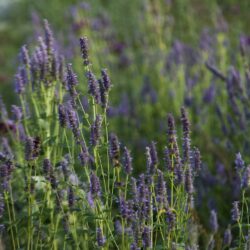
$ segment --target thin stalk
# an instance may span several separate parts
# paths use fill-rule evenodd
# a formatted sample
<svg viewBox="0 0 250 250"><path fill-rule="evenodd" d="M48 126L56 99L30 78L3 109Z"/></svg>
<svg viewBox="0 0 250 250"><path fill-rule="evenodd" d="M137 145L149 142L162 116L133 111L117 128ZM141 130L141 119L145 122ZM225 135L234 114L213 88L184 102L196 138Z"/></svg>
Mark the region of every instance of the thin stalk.
<svg viewBox="0 0 250 250"><path fill-rule="evenodd" d="M11 238L12 242L13 248L15 250L16 248L15 242L14 235L12 227L12 221L10 209L9 204L8 198L8 194L7 191L4 191L4 196L5 202L7 206L8 215L10 223Z"/></svg>
<svg viewBox="0 0 250 250"><path fill-rule="evenodd" d="M43 205L42 210L41 208L41 212L39 218L38 232L37 235L36 248L34 249L37 249L39 241L40 235L40 230L41 226L42 218L43 211L46 205L47 195L47 191L44 196Z"/></svg>
<svg viewBox="0 0 250 250"><path fill-rule="evenodd" d="M20 96L19 94L22 109L23 115L23 122L26 135L29 136L30 134L28 129L26 117L27 117L25 104L24 99L21 93Z"/></svg>
<svg viewBox="0 0 250 250"><path fill-rule="evenodd" d="M109 192L110 190L110 166L109 153L109 149L108 147L109 143L108 132L108 126L107 119L106 110L105 108L104 121L105 130L106 142L106 150L107 166L107 176L108 174L107 185Z"/></svg>
<svg viewBox="0 0 250 250"><path fill-rule="evenodd" d="M90 125L91 127L91 122L90 124L88 117L87 119L87 115L81 102L79 97L78 95L77 99L79 103L81 108L84 115L84 117L89 127Z"/></svg>
<svg viewBox="0 0 250 250"><path fill-rule="evenodd" d="M17 246L19 250L20 246L19 240L17 227L16 222L16 218L15 214L14 203L12 191L12 189L10 186L10 200L12 209L13 219L15 223L15 224L14 228L15 227L16 234Z"/></svg>
<svg viewBox="0 0 250 250"><path fill-rule="evenodd" d="M28 186L27 184L28 188L28 250L31 249L32 249L32 216L31 218L32 214L32 210L31 197L30 190L31 184L32 168L29 164L28 167L30 168L29 175L27 180L28 182Z"/></svg>

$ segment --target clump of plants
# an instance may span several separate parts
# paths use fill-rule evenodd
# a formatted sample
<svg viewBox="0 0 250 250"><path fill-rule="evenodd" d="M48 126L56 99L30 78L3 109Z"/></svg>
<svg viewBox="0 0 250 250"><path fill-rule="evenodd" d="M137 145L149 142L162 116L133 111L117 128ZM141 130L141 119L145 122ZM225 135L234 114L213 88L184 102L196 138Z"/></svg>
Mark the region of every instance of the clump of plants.
<svg viewBox="0 0 250 250"><path fill-rule="evenodd" d="M12 115L7 114L2 103L1 121L6 136L2 138L0 158L1 188L0 204L1 222L1 229L5 245L12 249L123 249L182 249L196 246L198 238L192 239L189 228L197 226L193 216L195 194L194 181L198 174L201 166L200 151L191 145L189 120L185 109L181 108L182 142L179 150L174 118L170 113L166 120L166 140L165 147L157 150L157 143L153 141L145 148L145 164L137 167L139 174L133 173L133 156L129 149L120 142L114 131L110 131L107 116L107 111L112 84L106 69L102 69L99 75L92 71L92 66L88 51L88 41L86 37L80 38L80 48L82 59L82 71L85 76L85 82L79 82L71 64L67 64L56 48L53 35L46 19L44 23L45 37L38 37L38 44L31 54L26 45L22 47L20 55L21 64L15 77L15 89L18 96L20 106L12 105ZM164 159L158 159L158 150L164 151ZM88 85L88 93L83 93L81 85Z"/></svg>
<svg viewBox="0 0 250 250"><path fill-rule="evenodd" d="M250 170L238 152L235 160L236 174L234 182L241 197L232 203L231 221L224 231L219 225L220 219L215 208L211 210L207 226L201 225L196 205L200 198L196 192L196 187L202 188L205 178L201 163L200 151L191 143L191 127L186 109L180 108L179 126L175 125L176 120L172 114L167 114L161 130L161 144L153 141L146 146L144 151L137 149L135 154L119 140L119 128L114 126L110 129L112 121L109 117L112 112L109 102L112 97L112 81L106 68L98 73L89 56L89 45L86 36L79 39L79 55L83 77L78 78L74 70L75 66L66 62L55 41L49 23L44 20L44 37L39 37L37 45L30 51L25 44L20 50L20 65L15 76L15 89L19 104L13 105L9 114L0 99L1 110L0 129L2 136L0 146L0 231L6 249L200 249L249 249L249 202ZM232 67L227 78L215 67L208 63L207 67L215 76L226 82L229 103L238 125L247 124L248 117L247 98L241 86L240 76ZM204 178L198 178L201 171ZM207 175L207 182L213 183ZM133 137L131 143L133 147Z"/></svg>

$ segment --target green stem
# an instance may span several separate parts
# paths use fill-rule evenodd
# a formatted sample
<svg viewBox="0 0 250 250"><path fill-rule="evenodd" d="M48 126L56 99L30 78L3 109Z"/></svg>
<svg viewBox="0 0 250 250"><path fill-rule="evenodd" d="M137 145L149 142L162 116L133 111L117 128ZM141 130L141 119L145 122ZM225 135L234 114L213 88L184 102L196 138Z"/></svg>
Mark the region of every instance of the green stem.
<svg viewBox="0 0 250 250"><path fill-rule="evenodd" d="M12 227L12 221L10 209L9 204L8 198L8 194L7 191L4 191L4 196L5 202L7 206L8 215L10 223L11 238L12 240L13 249L16 249L15 243L13 230Z"/></svg>
<svg viewBox="0 0 250 250"><path fill-rule="evenodd" d="M14 228L15 227L16 234L17 246L19 250L20 246L19 240L17 227L16 223L16 219L14 206L14 202L12 192L12 188L10 188L10 200L12 209L13 219L15 223L15 224Z"/></svg>
<svg viewBox="0 0 250 250"><path fill-rule="evenodd" d="M29 175L27 181L29 182L27 183L28 191L27 189L28 195L28 249L32 249L32 216L31 218L32 214L32 210L31 197L30 190L31 184L32 172L32 168L29 164L28 167L30 168Z"/></svg>

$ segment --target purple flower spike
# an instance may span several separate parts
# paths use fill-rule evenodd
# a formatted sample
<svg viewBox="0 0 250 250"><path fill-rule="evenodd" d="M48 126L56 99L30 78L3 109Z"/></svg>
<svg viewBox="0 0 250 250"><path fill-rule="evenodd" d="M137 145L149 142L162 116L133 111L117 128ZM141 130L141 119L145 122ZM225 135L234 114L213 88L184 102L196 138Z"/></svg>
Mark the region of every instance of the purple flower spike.
<svg viewBox="0 0 250 250"><path fill-rule="evenodd" d="M4 199L1 193L0 195L0 218L2 218L4 211L4 206L5 208L4 203Z"/></svg>
<svg viewBox="0 0 250 250"><path fill-rule="evenodd" d="M150 148L148 147L146 147L146 154L147 168L147 173L149 174L153 174L154 172L154 166L152 162L150 151Z"/></svg>
<svg viewBox="0 0 250 250"><path fill-rule="evenodd" d="M188 194L193 194L194 192L193 182L192 173L190 168L189 167L186 171L185 178L185 189Z"/></svg>
<svg viewBox="0 0 250 250"><path fill-rule="evenodd" d="M175 169L174 167L175 182L177 185L183 184L184 182L184 176L185 178L184 173L184 172L181 166L181 164L176 164Z"/></svg>
<svg viewBox="0 0 250 250"><path fill-rule="evenodd" d="M216 233L217 232L219 227L218 225L217 214L215 210L212 210L210 213L210 228L213 233Z"/></svg>
<svg viewBox="0 0 250 250"><path fill-rule="evenodd" d="M58 68L58 70L59 78L62 83L62 84L65 88L65 70L64 72L65 68L65 60L63 56L61 54L59 57Z"/></svg>
<svg viewBox="0 0 250 250"><path fill-rule="evenodd" d="M88 41L87 37L83 37L79 39L80 43L80 47L82 55L83 60L83 64L86 66L90 65L89 64L88 53L89 48L88 50Z"/></svg>
<svg viewBox="0 0 250 250"><path fill-rule="evenodd" d="M132 158L130 154L130 151L126 148L128 147L124 147L124 151L123 162L124 170L127 175L130 175L131 174L133 169L132 166Z"/></svg>
<svg viewBox="0 0 250 250"><path fill-rule="evenodd" d="M227 228L224 233L223 245L224 244L226 246L230 246L232 241L232 236L231 229L229 228Z"/></svg>
<svg viewBox="0 0 250 250"><path fill-rule="evenodd" d="M155 142L151 142L150 146L148 147L146 147L146 151L147 165L147 172L149 175L153 175L155 173L156 167L157 166L159 161L158 162L158 157L156 149L156 144Z"/></svg>
<svg viewBox="0 0 250 250"><path fill-rule="evenodd" d="M77 77L75 73L74 73L72 68L72 64L67 64L67 83L69 88L73 86L76 86L78 83Z"/></svg>
<svg viewBox="0 0 250 250"><path fill-rule="evenodd" d="M111 87L111 84L110 79L107 73L107 69L103 69L101 72L102 77L102 81L105 89L107 91L109 91Z"/></svg>
<svg viewBox="0 0 250 250"><path fill-rule="evenodd" d="M38 55L38 47L32 55L31 60L31 68L30 70L32 83L34 86L37 80L38 82L41 72L40 68L40 64L39 59L37 53Z"/></svg>
<svg viewBox="0 0 250 250"><path fill-rule="evenodd" d="M65 105L59 104L58 108L58 112L59 122L61 127L66 127L67 119L66 114L66 110L64 106Z"/></svg>
<svg viewBox="0 0 250 250"><path fill-rule="evenodd" d="M90 207L93 208L94 208L95 205L92 194L90 193L92 192L88 192L87 195L87 200L89 204Z"/></svg>
<svg viewBox="0 0 250 250"><path fill-rule="evenodd" d="M104 236L101 228L97 228L97 233L96 231L97 235L97 243L99 247L101 247L105 245L106 240Z"/></svg>
<svg viewBox="0 0 250 250"><path fill-rule="evenodd" d="M78 126L78 122L77 118L76 113L73 109L69 107L67 111L67 117L68 123L71 129L75 139L78 145L80 142L80 131Z"/></svg>
<svg viewBox="0 0 250 250"><path fill-rule="evenodd" d="M131 242L130 249L131 250L140 250L141 248L137 246L137 245L134 241L132 244Z"/></svg>
<svg viewBox="0 0 250 250"><path fill-rule="evenodd" d="M25 159L28 161L32 160L33 158L34 142L32 137L27 137L25 143Z"/></svg>
<svg viewBox="0 0 250 250"><path fill-rule="evenodd" d="M115 167L120 165L119 161L120 151L120 144L117 137L114 133L111 133L109 137L109 153L110 157L113 162L113 164Z"/></svg>
<svg viewBox="0 0 250 250"><path fill-rule="evenodd" d="M60 163L61 169L63 173L65 180L68 180L69 174L70 173L69 166L70 161L69 156L70 155L68 155L64 156L64 157Z"/></svg>
<svg viewBox="0 0 250 250"><path fill-rule="evenodd" d="M248 165L246 169L244 171L242 177L241 184L243 189L245 189L249 187L250 185L250 165Z"/></svg>
<svg viewBox="0 0 250 250"><path fill-rule="evenodd" d="M74 99L77 97L77 92L75 88L75 87L78 83L77 77L75 73L74 73L72 68L72 64L68 64L67 67L67 86L71 97Z"/></svg>
<svg viewBox="0 0 250 250"><path fill-rule="evenodd" d="M91 71L88 71L86 75L88 80L88 86L89 90L88 91L91 96L92 94L92 96L95 100L98 105L100 102L100 97L99 86L95 76Z"/></svg>
<svg viewBox="0 0 250 250"><path fill-rule="evenodd" d="M90 157L87 146L86 145L83 141L81 144L81 152L79 154L79 158L82 165L82 166L86 166L89 163Z"/></svg>
<svg viewBox="0 0 250 250"><path fill-rule="evenodd" d="M201 157L200 152L198 148L194 148L193 155L193 168L195 172L199 172L201 168Z"/></svg>
<svg viewBox="0 0 250 250"><path fill-rule="evenodd" d="M98 145L101 135L101 130L102 116L98 114L96 117L96 118L94 122L91 126L91 136L90 141L91 145L95 147L97 145Z"/></svg>
<svg viewBox="0 0 250 250"><path fill-rule="evenodd" d="M93 197L100 196L101 189L100 182L99 178L98 178L94 172L92 172L90 176L90 191Z"/></svg>
<svg viewBox="0 0 250 250"><path fill-rule="evenodd" d="M48 56L47 47L42 37L38 37L39 46L37 50L37 55L40 65L44 67L47 71L48 67L49 69L48 64L48 60L49 62Z"/></svg>
<svg viewBox="0 0 250 250"><path fill-rule="evenodd" d="M127 203L122 195L119 199L119 201L120 213L123 218L128 218L129 216L129 210L127 204Z"/></svg>
<svg viewBox="0 0 250 250"><path fill-rule="evenodd" d="M172 171L171 161L168 148L167 145L164 149L164 158L165 166L167 171Z"/></svg>
<svg viewBox="0 0 250 250"><path fill-rule="evenodd" d="M6 161L6 163L1 164L0 167L0 174L2 185L1 183L3 190L4 191L9 191L9 181L11 177L11 174L14 169L13 163L10 161Z"/></svg>
<svg viewBox="0 0 250 250"><path fill-rule="evenodd" d="M98 80L100 92L100 100L101 106L105 109L107 109L108 105L108 93L105 88L102 80L100 79Z"/></svg>
<svg viewBox="0 0 250 250"><path fill-rule="evenodd" d="M23 79L20 73L17 73L15 76L15 89L16 93L20 95L21 94L24 92L25 88Z"/></svg>
<svg viewBox="0 0 250 250"><path fill-rule="evenodd" d="M154 166L158 165L159 162L156 148L156 142L151 142L150 147L150 156L151 154L152 163Z"/></svg>
<svg viewBox="0 0 250 250"><path fill-rule="evenodd" d="M44 23L45 37L45 41L47 49L49 55L51 55L53 51L54 41L53 33L47 20L45 18Z"/></svg>
<svg viewBox="0 0 250 250"><path fill-rule="evenodd" d="M114 223L115 234L116 233L118 235L122 235L122 226L120 220L116 219Z"/></svg>
<svg viewBox="0 0 250 250"><path fill-rule="evenodd" d="M21 51L20 55L22 63L27 67L30 68L31 64L30 66L30 59L29 54L27 48L26 44L25 46L24 44L21 49Z"/></svg>
<svg viewBox="0 0 250 250"><path fill-rule="evenodd" d="M137 187L137 193L138 201L140 202L144 202L144 200L146 195L146 191L145 178L144 174L141 174L139 177L139 181Z"/></svg>
<svg viewBox="0 0 250 250"><path fill-rule="evenodd" d="M167 206L167 194L166 183L164 179L164 175L163 175L162 171L158 170L157 182L156 187L156 194L157 194L156 198L157 202L161 205L159 206Z"/></svg>
<svg viewBox="0 0 250 250"><path fill-rule="evenodd" d="M236 154L235 165L235 167L238 173L239 173L244 169L245 165L244 159L243 161L241 154L240 153L240 152Z"/></svg>
<svg viewBox="0 0 250 250"><path fill-rule="evenodd" d="M26 85L28 82L27 71L25 67L19 67L19 72L22 79L24 85Z"/></svg>
<svg viewBox="0 0 250 250"><path fill-rule="evenodd" d="M181 110L181 118L183 134L183 146L182 144L183 150L183 163L189 163L190 159L190 123L187 116L187 113L184 107L182 107Z"/></svg>
<svg viewBox="0 0 250 250"><path fill-rule="evenodd" d="M19 107L15 105L12 105L11 108L11 110L14 116L16 122L20 122L22 118L22 109Z"/></svg>
<svg viewBox="0 0 250 250"><path fill-rule="evenodd" d="M0 167L0 175L3 179L4 178L8 177L9 172L8 171L8 165L6 164L2 164Z"/></svg>
<svg viewBox="0 0 250 250"><path fill-rule="evenodd" d="M53 172L53 168L50 160L48 159L44 159L43 164L43 172L46 179L50 182L52 189L56 189L57 187L57 181L55 177Z"/></svg>
<svg viewBox="0 0 250 250"><path fill-rule="evenodd" d="M167 209L166 214L166 220L168 227L169 230L172 230L173 229L175 225L176 217L174 213L171 209Z"/></svg>
<svg viewBox="0 0 250 250"><path fill-rule="evenodd" d="M151 235L151 231L149 227L145 226L142 233L142 242L143 246L145 249L152 248L152 242Z"/></svg>
<svg viewBox="0 0 250 250"><path fill-rule="evenodd" d="M239 201L234 201L233 203L233 207L231 211L232 219L232 221L237 222L240 220L240 214L239 205Z"/></svg>
<svg viewBox="0 0 250 250"><path fill-rule="evenodd" d="M131 177L131 192L134 203L137 204L139 203L137 188L137 182L135 178L133 177Z"/></svg>
<svg viewBox="0 0 250 250"><path fill-rule="evenodd" d="M41 138L38 136L37 136L33 138L33 158L35 158L39 156L41 149L41 143L42 145Z"/></svg>

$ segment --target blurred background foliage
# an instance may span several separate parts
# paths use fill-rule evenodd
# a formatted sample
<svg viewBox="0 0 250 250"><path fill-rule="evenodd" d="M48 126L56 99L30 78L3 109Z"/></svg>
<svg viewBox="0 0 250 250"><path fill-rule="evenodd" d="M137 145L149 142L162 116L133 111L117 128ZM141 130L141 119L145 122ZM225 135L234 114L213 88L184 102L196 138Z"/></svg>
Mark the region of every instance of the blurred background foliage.
<svg viewBox="0 0 250 250"><path fill-rule="evenodd" d="M201 216L205 221L206 215L211 207L216 207L220 212L221 223L228 220L231 202L237 194L237 187L233 186L235 179L233 169L235 155L238 151L247 152L250 132L247 118L244 130L237 122L238 118L233 116L232 108L228 103L228 95L226 85L223 81L213 76L205 67L205 62L210 61L226 76L231 64L236 67L240 75L244 76L247 62L242 59L239 47L240 37L249 35L250 5L249 0L202 0L99 0L85 1L71 0L35 1L31 0L7 1L0 0L0 92L8 106L15 101L13 86L13 77L17 67L19 49L23 43L32 48L32 42L42 31L42 19L48 19L58 41L58 45L65 56L67 62L72 62L82 84L82 91L86 90L87 83L83 73L77 38L84 35L88 37L90 45L90 57L94 69L108 68L113 84L113 88L111 96L110 123L112 130L116 131L121 140L133 149L134 160L138 169L145 168L144 147L152 140L156 140L160 156L166 139L163 135L166 130L166 112L172 112L177 116L182 105L188 106L192 124L194 144L200 148L204 164L203 182L198 193L198 204L203 212ZM223 133L223 121L227 124L227 133ZM246 161L250 162L250 157L245 155ZM219 203L222 196L225 202Z"/></svg>
<svg viewBox="0 0 250 250"><path fill-rule="evenodd" d="M37 14L39 17L48 19L55 30L61 33L71 25L69 19L71 10L79 5L85 6L89 5L89 9L84 13L84 18L93 18L104 13L109 19L120 40L128 42L133 45L133 53L140 49L140 41L137 36L145 36L155 45L159 46L161 41L165 46L169 47L172 41L178 39L197 47L201 31L206 28L218 29L218 27L226 30L231 42L237 46L239 35L248 33L249 14L249 1L222 0L218 1L212 0L205 0L201 1L195 0L139 0L135 1L131 0L124 1L120 0L95 0L91 1L67 0L40 1L26 0L0 0L0 40L1 52L0 56L1 68L1 87L7 87L2 85L10 84L15 67L13 67L19 48L24 42L28 42L35 29L31 19ZM158 41L157 32L165 32L169 37L164 36L164 40ZM142 22L142 16L147 15L147 23ZM155 28L154 33L148 33L150 26Z"/></svg>

